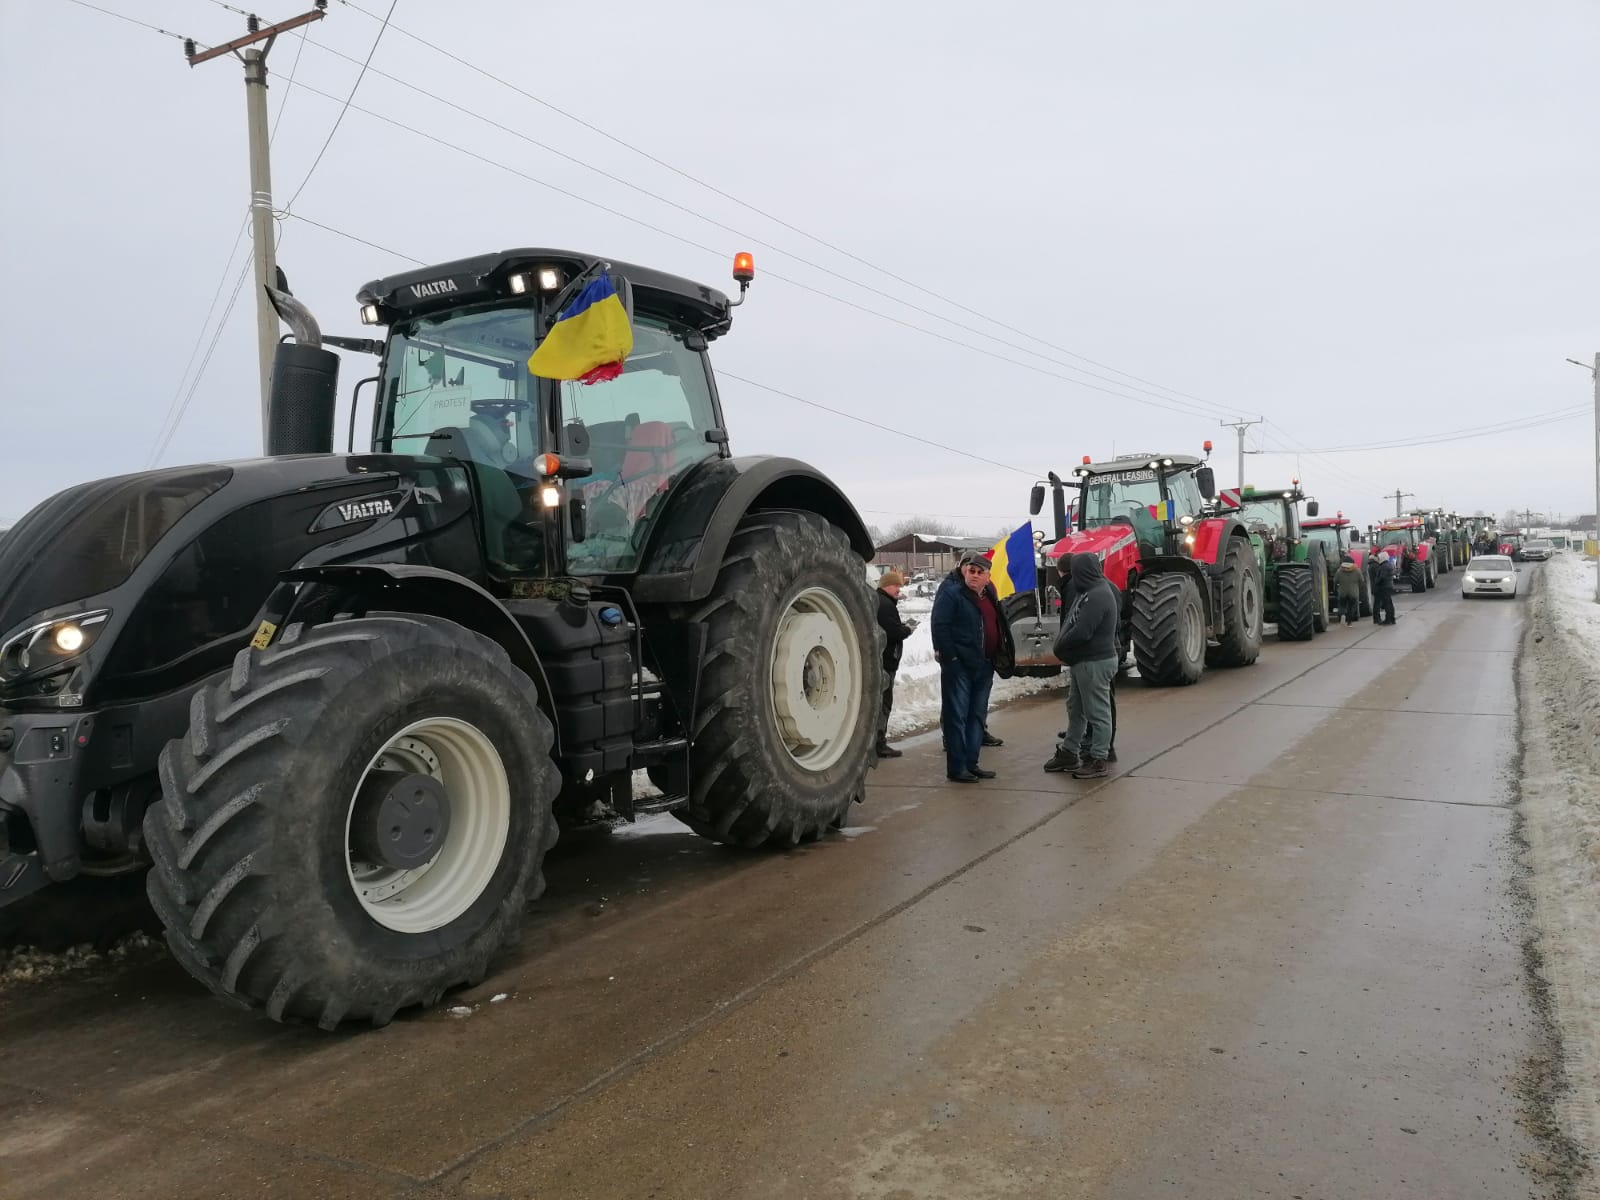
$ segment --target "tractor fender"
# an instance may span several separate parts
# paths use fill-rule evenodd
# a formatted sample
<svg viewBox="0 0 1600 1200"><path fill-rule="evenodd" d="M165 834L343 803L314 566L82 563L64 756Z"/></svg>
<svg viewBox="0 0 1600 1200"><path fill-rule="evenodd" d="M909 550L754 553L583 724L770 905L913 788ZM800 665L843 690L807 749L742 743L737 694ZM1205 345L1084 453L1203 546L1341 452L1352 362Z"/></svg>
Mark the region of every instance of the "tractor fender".
<svg viewBox="0 0 1600 1200"><path fill-rule="evenodd" d="M557 743L553 752L560 756L560 725L555 722L551 688L545 671L533 646L514 616L490 593L471 579L442 569L419 565L388 563L350 563L294 568L279 576L287 584L307 584L335 589L342 595L358 595L368 609L433 616L455 622L493 640L505 649L513 664L533 681L540 703L555 725ZM302 587L281 616L272 613L273 602L270 598L260 618L279 626L294 620L295 610L307 608L316 591Z"/></svg>
<svg viewBox="0 0 1600 1200"><path fill-rule="evenodd" d="M1145 558L1138 576L1129 576L1129 595L1138 580L1159 574L1176 572L1189 575L1196 583L1204 605L1207 628L1213 627L1215 614L1215 599L1211 580L1214 573L1208 571L1205 566L1184 555L1158 555Z"/></svg>
<svg viewBox="0 0 1600 1200"><path fill-rule="evenodd" d="M1201 520L1190 529L1195 539L1189 556L1195 561L1202 564L1210 574L1217 574L1223 570L1229 540L1233 537L1248 539L1249 533L1241 522L1223 517L1214 517Z"/></svg>
<svg viewBox="0 0 1600 1200"><path fill-rule="evenodd" d="M710 595L737 525L749 512L766 509L813 512L846 532L852 549L866 563L876 551L863 520L839 488L820 471L798 460L773 455L710 460L701 464L668 495L665 512L646 544L639 573L629 587L637 602L649 604L696 602Z"/></svg>

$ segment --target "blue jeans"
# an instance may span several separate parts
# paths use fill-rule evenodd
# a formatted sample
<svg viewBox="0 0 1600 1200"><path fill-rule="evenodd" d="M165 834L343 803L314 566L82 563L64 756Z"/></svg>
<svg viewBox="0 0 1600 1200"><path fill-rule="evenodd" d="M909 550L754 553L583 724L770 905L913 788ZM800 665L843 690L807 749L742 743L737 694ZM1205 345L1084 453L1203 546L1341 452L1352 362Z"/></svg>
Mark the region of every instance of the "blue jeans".
<svg viewBox="0 0 1600 1200"><path fill-rule="evenodd" d="M986 714L994 677L992 665L986 662L979 668L948 662L941 665L941 721L947 758L947 775L956 775L975 769L978 765Z"/></svg>

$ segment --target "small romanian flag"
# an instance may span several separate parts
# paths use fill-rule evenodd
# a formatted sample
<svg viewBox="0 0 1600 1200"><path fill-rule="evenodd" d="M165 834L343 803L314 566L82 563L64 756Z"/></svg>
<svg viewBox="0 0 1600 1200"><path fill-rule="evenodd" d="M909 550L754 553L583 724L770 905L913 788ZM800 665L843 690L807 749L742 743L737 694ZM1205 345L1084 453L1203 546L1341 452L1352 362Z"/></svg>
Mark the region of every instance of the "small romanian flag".
<svg viewBox="0 0 1600 1200"><path fill-rule="evenodd" d="M991 550L991 580L999 598L1003 599L1018 592L1031 592L1035 590L1037 581L1032 524L1028 522L1011 533Z"/></svg>
<svg viewBox="0 0 1600 1200"><path fill-rule="evenodd" d="M589 384L616 379L622 372L623 364L633 347L633 332L627 312L607 272L602 272L597 278L588 283L558 316L543 340L528 361L529 370L535 376L559 380L576 380Z"/></svg>
<svg viewBox="0 0 1600 1200"><path fill-rule="evenodd" d="M1165 500L1149 506L1150 513L1156 520L1165 522L1173 519L1173 506L1171 500Z"/></svg>

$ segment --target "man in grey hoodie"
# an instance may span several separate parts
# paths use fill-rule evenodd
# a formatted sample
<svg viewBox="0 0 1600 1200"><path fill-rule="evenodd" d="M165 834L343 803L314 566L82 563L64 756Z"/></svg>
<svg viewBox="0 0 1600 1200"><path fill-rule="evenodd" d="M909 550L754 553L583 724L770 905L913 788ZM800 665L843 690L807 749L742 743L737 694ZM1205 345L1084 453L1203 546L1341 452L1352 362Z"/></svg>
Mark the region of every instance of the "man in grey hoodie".
<svg viewBox="0 0 1600 1200"><path fill-rule="evenodd" d="M1071 770L1075 779L1107 778L1112 725L1111 690L1118 663L1117 631L1120 618L1117 593L1105 584L1100 559L1091 552L1073 555L1068 572L1074 596L1055 643L1055 655L1070 671L1069 714L1068 730L1045 771ZM1090 738L1089 756L1079 761L1076 751L1088 727Z"/></svg>

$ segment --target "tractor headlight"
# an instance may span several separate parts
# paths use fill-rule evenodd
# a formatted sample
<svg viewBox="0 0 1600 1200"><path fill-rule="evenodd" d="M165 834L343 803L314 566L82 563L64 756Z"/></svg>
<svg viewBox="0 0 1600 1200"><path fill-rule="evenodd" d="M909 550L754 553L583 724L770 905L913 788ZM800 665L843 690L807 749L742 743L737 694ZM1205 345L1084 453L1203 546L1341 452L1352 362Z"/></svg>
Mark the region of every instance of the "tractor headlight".
<svg viewBox="0 0 1600 1200"><path fill-rule="evenodd" d="M110 610L96 610L36 624L18 631L0 643L0 679L11 681L37 674L68 663L92 645L104 628L110 614Z"/></svg>

